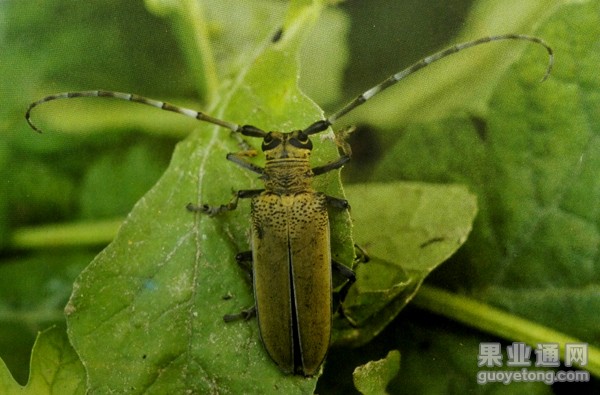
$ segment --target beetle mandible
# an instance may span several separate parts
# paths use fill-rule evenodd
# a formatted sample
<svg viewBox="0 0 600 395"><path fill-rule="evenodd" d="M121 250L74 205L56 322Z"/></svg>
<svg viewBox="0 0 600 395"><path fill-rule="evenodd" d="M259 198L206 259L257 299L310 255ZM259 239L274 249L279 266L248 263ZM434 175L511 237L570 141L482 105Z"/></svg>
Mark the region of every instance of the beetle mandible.
<svg viewBox="0 0 600 395"><path fill-rule="evenodd" d="M251 198L252 250L237 255L238 262L252 261L252 272L255 306L239 314L224 316L226 321L257 315L261 339L270 357L285 372L310 376L318 372L327 354L330 340L332 317L332 266L352 282L355 274L343 264L332 261L330 248L328 206L346 210L349 206L346 200L325 195L312 189L312 177L340 168L351 158L346 142L338 142L341 153L339 158L324 165L311 168L309 161L312 147L310 136L327 130L334 122L382 91L422 68L449 55L474 46L499 40L524 40L543 46L548 53L549 61L543 80L550 74L553 64L553 51L544 41L537 37L515 34L507 34L487 37L455 45L426 57L364 92L339 110L323 120L318 120L305 128L290 132L266 131L251 125L241 125L213 117L204 113L132 94L100 90L60 93L45 97L29 105L25 115L28 124L36 131L42 132L31 120L30 114L33 108L43 103L58 99L81 97L108 97L145 104L214 124L245 136L261 138L266 161L264 169L245 160L245 153L229 153L227 159L249 170L259 174L264 182L264 190L238 190L229 203L218 206L187 206L188 210L214 215L236 209L239 199Z"/></svg>

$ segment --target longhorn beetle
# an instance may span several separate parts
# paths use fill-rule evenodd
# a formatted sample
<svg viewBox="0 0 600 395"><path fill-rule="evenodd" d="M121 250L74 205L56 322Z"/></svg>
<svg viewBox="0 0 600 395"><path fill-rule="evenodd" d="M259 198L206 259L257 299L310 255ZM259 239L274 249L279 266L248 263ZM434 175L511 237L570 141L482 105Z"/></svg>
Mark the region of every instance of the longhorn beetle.
<svg viewBox="0 0 600 395"><path fill-rule="evenodd" d="M241 263L251 261L255 306L236 315L224 316L226 321L249 316L256 313L262 341L267 352L284 372L311 376L317 373L325 358L329 347L332 318L332 266L352 282L355 274L345 266L332 260L330 248L330 234L327 208L349 209L347 200L325 195L312 189L312 178L343 166L351 157L345 141L338 143L341 153L339 158L321 166L310 167L309 159L312 147L310 136L324 131L336 121L377 94L420 69L453 53L488 42L503 40L520 40L532 42L544 46L550 59L542 82L549 76L553 65L553 51L544 41L536 37L512 34L485 37L456 45L424 58L366 91L325 119L319 120L302 129L290 132L266 131L251 125L241 125L212 117L204 113L132 94L106 91L87 91L63 93L48 96L30 104L26 112L26 120L35 131L42 131L31 122L30 113L33 108L43 103L58 99L81 97L108 97L145 104L214 124L244 136L262 138L262 147L266 160L264 169L245 160L245 153L228 153L227 159L259 175L264 182L264 190L238 190L229 203L218 206L188 204L187 209L213 215L236 209L239 199L251 198L252 251L241 253L235 258Z"/></svg>

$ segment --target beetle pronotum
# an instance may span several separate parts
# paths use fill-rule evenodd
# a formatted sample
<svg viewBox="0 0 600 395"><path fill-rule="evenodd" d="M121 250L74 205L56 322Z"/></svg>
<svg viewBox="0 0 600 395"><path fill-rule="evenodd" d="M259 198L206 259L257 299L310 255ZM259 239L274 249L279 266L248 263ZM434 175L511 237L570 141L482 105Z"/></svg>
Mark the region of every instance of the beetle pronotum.
<svg viewBox="0 0 600 395"><path fill-rule="evenodd" d="M340 143L341 157L324 165L311 168L309 161L312 145L309 136L325 131L337 120L379 93L420 69L453 53L488 42L503 40L522 40L539 44L548 51L549 61L543 80L550 74L553 64L553 50L542 40L536 37L513 34L486 37L456 45L424 58L366 91L325 119L316 121L303 129L287 132L272 131L268 132L251 125L242 125L212 117L204 113L132 94L99 90L62 93L48 96L30 104L26 112L26 120L35 131L42 132L30 119L31 110L38 105L57 99L81 97L108 97L145 104L214 124L245 136L263 138L262 147L266 160L264 169L245 160L244 153L229 153L227 159L260 175L265 185L263 190L238 190L229 203L214 207L206 205L196 206L189 204L187 209L214 215L237 208L238 199L251 198L252 251L238 254L238 261L252 261L252 271L255 307L237 315L225 316L226 321L239 317L246 317L256 312L262 341L269 355L284 372L310 376L317 373L325 358L329 347L332 316L332 265L352 281L354 273L343 265L333 262L331 258L327 206L348 209L347 201L315 191L312 187L312 177L340 168L351 158L345 143Z"/></svg>

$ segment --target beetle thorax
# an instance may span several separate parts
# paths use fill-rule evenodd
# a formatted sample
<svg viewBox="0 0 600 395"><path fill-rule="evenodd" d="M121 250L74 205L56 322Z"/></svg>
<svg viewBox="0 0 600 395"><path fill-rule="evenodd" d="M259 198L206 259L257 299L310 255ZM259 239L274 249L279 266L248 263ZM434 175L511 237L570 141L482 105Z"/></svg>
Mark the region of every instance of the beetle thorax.
<svg viewBox="0 0 600 395"><path fill-rule="evenodd" d="M312 143L308 137L300 131L297 131L289 133L271 132L265 138L263 142L263 149L266 159L263 178L265 183L265 189L279 194L287 194L308 191L312 190L311 180L312 176L309 160L312 147Z"/></svg>

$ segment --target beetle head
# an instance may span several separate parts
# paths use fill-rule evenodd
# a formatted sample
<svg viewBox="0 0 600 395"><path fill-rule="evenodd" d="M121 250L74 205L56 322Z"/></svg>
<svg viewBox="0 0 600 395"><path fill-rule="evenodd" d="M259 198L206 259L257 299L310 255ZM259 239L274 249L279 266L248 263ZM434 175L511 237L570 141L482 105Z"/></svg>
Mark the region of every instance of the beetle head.
<svg viewBox="0 0 600 395"><path fill-rule="evenodd" d="M288 133L274 132L267 133L263 138L262 150L265 154L267 160L271 159L292 158L308 158L313 147L312 143L307 134L300 130L299 130Z"/></svg>

